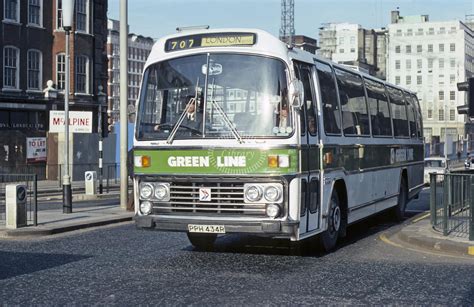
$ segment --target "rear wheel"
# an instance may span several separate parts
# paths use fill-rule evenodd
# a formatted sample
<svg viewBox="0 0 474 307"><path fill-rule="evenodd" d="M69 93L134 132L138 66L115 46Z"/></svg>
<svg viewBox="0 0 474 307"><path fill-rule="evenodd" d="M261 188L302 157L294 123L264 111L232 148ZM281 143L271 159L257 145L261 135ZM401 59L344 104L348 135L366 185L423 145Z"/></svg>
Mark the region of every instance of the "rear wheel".
<svg viewBox="0 0 474 307"><path fill-rule="evenodd" d="M345 220L342 215L341 206L338 195L337 195L336 191L333 191L331 198L328 219L328 227L326 231L322 233L319 237L319 245L327 252L332 250L336 247L337 241L340 235L341 229L343 228L343 224Z"/></svg>
<svg viewBox="0 0 474 307"><path fill-rule="evenodd" d="M194 247L198 250L205 251L209 251L213 250L215 239L216 241L217 235L218 234L211 234L193 233L189 233L188 231L187 235L189 240Z"/></svg>
<svg viewBox="0 0 474 307"><path fill-rule="evenodd" d="M401 221L404 219L405 213L408 197L407 185L405 177L402 177L400 184L400 191L398 197L398 203L396 207L394 207L393 212L394 217L397 221Z"/></svg>

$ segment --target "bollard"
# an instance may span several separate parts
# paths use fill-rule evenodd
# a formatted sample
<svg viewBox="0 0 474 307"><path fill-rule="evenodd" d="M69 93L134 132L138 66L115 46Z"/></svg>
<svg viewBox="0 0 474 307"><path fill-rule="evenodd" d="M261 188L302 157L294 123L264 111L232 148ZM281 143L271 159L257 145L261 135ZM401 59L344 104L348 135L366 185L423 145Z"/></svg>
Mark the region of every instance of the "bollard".
<svg viewBox="0 0 474 307"><path fill-rule="evenodd" d="M15 229L21 227L27 226L27 210L26 206L27 194L27 189L25 185L19 184L10 184L6 186L6 228L11 229Z"/></svg>
<svg viewBox="0 0 474 307"><path fill-rule="evenodd" d="M94 195L96 194L97 178L97 172L95 171L86 171L85 174L85 194L88 195Z"/></svg>

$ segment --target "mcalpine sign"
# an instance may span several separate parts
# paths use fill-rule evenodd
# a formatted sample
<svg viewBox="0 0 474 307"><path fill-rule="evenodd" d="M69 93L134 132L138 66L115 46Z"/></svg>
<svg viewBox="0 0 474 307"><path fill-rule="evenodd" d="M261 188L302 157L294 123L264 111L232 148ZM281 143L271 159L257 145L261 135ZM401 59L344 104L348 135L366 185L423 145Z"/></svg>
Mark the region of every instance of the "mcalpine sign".
<svg viewBox="0 0 474 307"><path fill-rule="evenodd" d="M70 111L69 114L69 129L70 133L92 133L92 112ZM50 116L49 133L64 133L64 111L50 111Z"/></svg>

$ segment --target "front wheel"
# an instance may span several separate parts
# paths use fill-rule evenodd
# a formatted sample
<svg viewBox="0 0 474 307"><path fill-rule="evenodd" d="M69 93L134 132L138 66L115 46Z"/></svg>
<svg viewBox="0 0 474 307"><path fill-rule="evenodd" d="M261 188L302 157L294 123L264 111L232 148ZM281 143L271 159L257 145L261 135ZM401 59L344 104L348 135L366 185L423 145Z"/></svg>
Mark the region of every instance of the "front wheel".
<svg viewBox="0 0 474 307"><path fill-rule="evenodd" d="M216 240L217 236L216 234L209 234L195 233L191 233L187 233L188 238L191 243L197 250L206 251L210 251L213 249L215 240Z"/></svg>
<svg viewBox="0 0 474 307"><path fill-rule="evenodd" d="M341 230L343 227L344 220L342 214L340 202L337 194L334 190L331 197L328 219L328 227L326 231L322 233L319 237L319 244L321 248L328 252L332 250L336 247L337 241L341 233Z"/></svg>

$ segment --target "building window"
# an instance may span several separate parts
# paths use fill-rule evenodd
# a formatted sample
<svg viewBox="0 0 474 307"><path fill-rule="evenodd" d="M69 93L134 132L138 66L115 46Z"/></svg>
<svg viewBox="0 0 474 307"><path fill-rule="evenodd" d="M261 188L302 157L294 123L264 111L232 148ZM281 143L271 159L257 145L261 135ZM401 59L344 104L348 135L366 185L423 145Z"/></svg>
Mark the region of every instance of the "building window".
<svg viewBox="0 0 474 307"><path fill-rule="evenodd" d="M344 53L344 49L339 49L339 53Z"/></svg>
<svg viewBox="0 0 474 307"><path fill-rule="evenodd" d="M443 109L439 109L439 121L444 121L444 111Z"/></svg>
<svg viewBox="0 0 474 307"><path fill-rule="evenodd" d="M453 101L457 98L456 97L455 91L450 91L450 100Z"/></svg>
<svg viewBox="0 0 474 307"><path fill-rule="evenodd" d="M36 25L38 26L42 26L42 0L29 0L28 5L28 24Z"/></svg>
<svg viewBox="0 0 474 307"><path fill-rule="evenodd" d="M439 61L439 68L442 69L444 68L444 59L440 58Z"/></svg>
<svg viewBox="0 0 474 307"><path fill-rule="evenodd" d="M27 74L28 82L28 89L35 90L41 90L41 86L42 80L41 81L42 61L42 56L40 51L36 50L29 50L27 54L27 64L28 70Z"/></svg>
<svg viewBox="0 0 474 307"><path fill-rule="evenodd" d="M421 53L422 51L422 45L417 45L417 53Z"/></svg>
<svg viewBox="0 0 474 307"><path fill-rule="evenodd" d="M62 18L62 0L57 0L57 10L56 19L57 17L56 24L57 22L56 27L58 29L62 29L63 25Z"/></svg>
<svg viewBox="0 0 474 307"><path fill-rule="evenodd" d="M430 58L428 60L428 69L432 69L433 67L433 60L434 59Z"/></svg>
<svg viewBox="0 0 474 307"><path fill-rule="evenodd" d="M406 76L406 85L411 85L411 76Z"/></svg>
<svg viewBox="0 0 474 307"><path fill-rule="evenodd" d="M439 100L442 101L444 100L444 91L439 91Z"/></svg>
<svg viewBox="0 0 474 307"><path fill-rule="evenodd" d="M57 89L60 90L64 90L65 88L65 75L66 77L65 69L65 65L66 63L65 58L65 54L58 54L56 57L56 81Z"/></svg>
<svg viewBox="0 0 474 307"><path fill-rule="evenodd" d="M407 29L407 31L406 35L409 36L413 36L413 29Z"/></svg>
<svg viewBox="0 0 474 307"><path fill-rule="evenodd" d="M418 28L417 33L416 35L419 36L423 35L423 29L422 28Z"/></svg>
<svg viewBox="0 0 474 307"><path fill-rule="evenodd" d="M433 110L432 109L428 109L427 113L427 117L428 119L432 119L433 117Z"/></svg>
<svg viewBox="0 0 474 307"><path fill-rule="evenodd" d="M455 68L456 64L456 59L450 59L450 66L451 68Z"/></svg>
<svg viewBox="0 0 474 307"><path fill-rule="evenodd" d="M355 36L351 36L350 39L350 44L355 44Z"/></svg>
<svg viewBox="0 0 474 307"><path fill-rule="evenodd" d="M75 69L75 73L76 71L75 78L75 92L78 93L88 93L88 60L87 56L78 56L77 58L76 56Z"/></svg>
<svg viewBox="0 0 474 307"><path fill-rule="evenodd" d="M439 44L439 52L444 52L444 44Z"/></svg>
<svg viewBox="0 0 474 307"><path fill-rule="evenodd" d="M401 46L397 45L399 46L395 46L395 53L400 53L401 51Z"/></svg>
<svg viewBox="0 0 474 307"><path fill-rule="evenodd" d="M400 65L401 67L400 62L400 60L395 60L395 69L397 69L397 70L401 68Z"/></svg>
<svg viewBox="0 0 474 307"><path fill-rule="evenodd" d="M417 85L421 85L422 83L422 77L423 76L419 75L417 77Z"/></svg>
<svg viewBox="0 0 474 307"><path fill-rule="evenodd" d="M4 69L3 80L4 80L3 84L5 88L11 88L18 89L18 81L19 53L19 49L15 47L8 46L4 48Z"/></svg>
<svg viewBox="0 0 474 307"><path fill-rule="evenodd" d="M428 35L434 35L434 28L429 28L428 31Z"/></svg>
<svg viewBox="0 0 474 307"><path fill-rule="evenodd" d="M455 76L456 75L452 74L450 76L450 84L454 84L455 82Z"/></svg>
<svg viewBox="0 0 474 307"><path fill-rule="evenodd" d="M450 109L450 113L449 120L451 121L455 121L455 111L454 109Z"/></svg>
<svg viewBox="0 0 474 307"><path fill-rule="evenodd" d="M402 30L401 29L397 29L396 32L396 36L401 36L402 34Z"/></svg>
<svg viewBox="0 0 474 307"><path fill-rule="evenodd" d="M411 69L411 60L406 60L406 69Z"/></svg>
<svg viewBox="0 0 474 307"><path fill-rule="evenodd" d="M5 0L4 3L4 19L12 21L19 22L19 1L17 0Z"/></svg>
<svg viewBox="0 0 474 307"><path fill-rule="evenodd" d="M350 52L352 53L355 53L355 48L350 48Z"/></svg>
<svg viewBox="0 0 474 307"><path fill-rule="evenodd" d="M76 0L76 30L79 31L88 32L88 13L87 15L88 9L88 0Z"/></svg>
<svg viewBox="0 0 474 307"><path fill-rule="evenodd" d="M395 76L395 84L398 85L400 84L400 76Z"/></svg>
<svg viewBox="0 0 474 307"><path fill-rule="evenodd" d="M406 45L406 54L410 54L411 52L411 45Z"/></svg>
<svg viewBox="0 0 474 307"><path fill-rule="evenodd" d="M439 34L445 34L445 27L440 27L439 32Z"/></svg>
<svg viewBox="0 0 474 307"><path fill-rule="evenodd" d="M454 52L455 50L455 43L451 43L450 46L450 52Z"/></svg>
<svg viewBox="0 0 474 307"><path fill-rule="evenodd" d="M422 59L417 59L417 69L420 69L418 70L422 69Z"/></svg>
<svg viewBox="0 0 474 307"><path fill-rule="evenodd" d="M433 44L428 44L428 52L433 52Z"/></svg>
<svg viewBox="0 0 474 307"><path fill-rule="evenodd" d="M344 37L339 37L339 44L344 44Z"/></svg>

